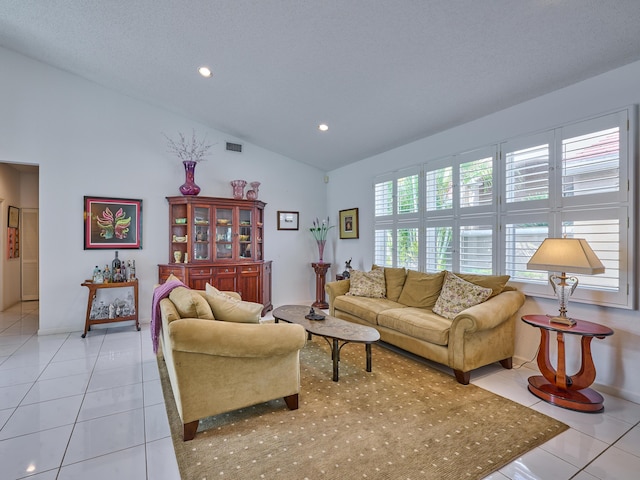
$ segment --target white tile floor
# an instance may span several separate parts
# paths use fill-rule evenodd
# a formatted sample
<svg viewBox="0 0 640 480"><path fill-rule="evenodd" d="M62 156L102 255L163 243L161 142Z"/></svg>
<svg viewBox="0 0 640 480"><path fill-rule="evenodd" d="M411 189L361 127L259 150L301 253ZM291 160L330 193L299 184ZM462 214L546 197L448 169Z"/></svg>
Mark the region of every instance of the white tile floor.
<svg viewBox="0 0 640 480"><path fill-rule="evenodd" d="M38 302L26 302L0 313L0 479L5 480L27 478L39 480L103 479L150 480L175 480L179 478L147 323L139 333L131 326L92 330L84 340L78 332L61 335L38 336ZM486 478L524 480L538 479L550 480L636 479L640 470L640 405L605 395L605 412L601 414L583 414L552 406L533 397L526 389L526 380L533 372L526 368L505 370L496 364L472 373L472 383L564 421L572 428Z"/></svg>

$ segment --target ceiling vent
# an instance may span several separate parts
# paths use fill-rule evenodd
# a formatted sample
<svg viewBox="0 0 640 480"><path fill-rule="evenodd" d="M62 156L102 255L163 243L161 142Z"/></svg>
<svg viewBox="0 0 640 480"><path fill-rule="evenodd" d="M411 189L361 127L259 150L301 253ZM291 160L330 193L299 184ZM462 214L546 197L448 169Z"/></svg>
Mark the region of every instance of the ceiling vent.
<svg viewBox="0 0 640 480"><path fill-rule="evenodd" d="M227 151L242 152L242 145L240 144L233 143L227 142L226 145L226 149Z"/></svg>

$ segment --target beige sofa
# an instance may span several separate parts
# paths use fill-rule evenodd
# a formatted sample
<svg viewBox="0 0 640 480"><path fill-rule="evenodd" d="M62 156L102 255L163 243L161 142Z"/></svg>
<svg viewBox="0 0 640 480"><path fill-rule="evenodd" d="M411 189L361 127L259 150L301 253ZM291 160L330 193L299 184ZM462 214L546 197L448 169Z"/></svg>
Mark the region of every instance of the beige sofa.
<svg viewBox="0 0 640 480"><path fill-rule="evenodd" d="M299 352L306 342L306 334L303 326L291 324L259 324L262 305L255 303L255 309L248 312L242 310L252 302L239 302L239 295L232 292L223 292L236 299L236 303L225 300L224 309L205 292L178 287L172 290L168 298L159 301L162 325L160 342L178 412L183 424L183 437L185 441L194 439L200 419L282 397L290 409L297 409L300 386Z"/></svg>
<svg viewBox="0 0 640 480"><path fill-rule="evenodd" d="M469 384L471 370L499 361L504 368L511 368L514 350L516 313L525 301L524 294L507 285L508 276L455 275L464 281L479 287L484 297L488 293L481 288L490 289L490 298L457 313L443 309L441 297L455 300L459 292L448 287L445 293L442 285L450 285L448 273L427 274L401 268L384 268L384 298L371 298L380 295L379 291L367 296L348 294L353 288L354 275L349 279L326 283L325 289L328 296L330 315L353 322L374 327L378 330L383 341L420 356L452 368L459 383ZM436 306L453 318L448 318L433 312Z"/></svg>

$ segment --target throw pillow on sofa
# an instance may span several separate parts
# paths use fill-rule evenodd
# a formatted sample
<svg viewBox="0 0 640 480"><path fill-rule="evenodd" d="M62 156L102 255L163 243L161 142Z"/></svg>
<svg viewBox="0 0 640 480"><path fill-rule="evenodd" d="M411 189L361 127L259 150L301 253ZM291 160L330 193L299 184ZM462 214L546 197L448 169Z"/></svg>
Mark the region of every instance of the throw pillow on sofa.
<svg viewBox="0 0 640 480"><path fill-rule="evenodd" d="M433 312L448 319L454 319L459 313L467 308L481 303L488 299L492 293L492 289L479 286L469 282L459 277L448 271L445 271L445 277L440 294L433 309Z"/></svg>
<svg viewBox="0 0 640 480"><path fill-rule="evenodd" d="M382 267L369 272L365 272L357 270L352 270L350 276L350 290L345 295L358 296L374 298L386 298L386 289L384 269Z"/></svg>
<svg viewBox="0 0 640 480"><path fill-rule="evenodd" d="M406 271L404 267L393 268L391 267L380 267L374 264L371 270L384 269L385 276L386 298L392 301L397 302L404 285L406 277Z"/></svg>
<svg viewBox="0 0 640 480"><path fill-rule="evenodd" d="M510 279L510 275L484 275L478 274L456 273L457 276L469 282L483 287L493 289L490 298L502 293L505 286Z"/></svg>
<svg viewBox="0 0 640 480"><path fill-rule="evenodd" d="M260 321L263 305L258 303L239 300L223 293L211 285L206 283L205 297L214 315L216 320L240 323L260 323Z"/></svg>
<svg viewBox="0 0 640 480"><path fill-rule="evenodd" d="M169 298L175 306L181 318L195 318L213 320L214 316L211 308L205 299L200 294L185 287L176 287L169 293Z"/></svg>
<svg viewBox="0 0 640 480"><path fill-rule="evenodd" d="M440 294L444 279L444 272L432 273L425 273L412 270L408 270L402 291L397 301L402 304L410 307L427 308L432 308L435 304Z"/></svg>

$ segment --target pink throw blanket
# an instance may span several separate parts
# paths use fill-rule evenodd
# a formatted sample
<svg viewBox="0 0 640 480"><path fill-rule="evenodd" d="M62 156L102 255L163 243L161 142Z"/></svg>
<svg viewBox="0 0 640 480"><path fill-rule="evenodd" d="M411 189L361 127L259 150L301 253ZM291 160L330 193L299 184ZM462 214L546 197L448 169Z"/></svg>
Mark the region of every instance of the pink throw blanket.
<svg viewBox="0 0 640 480"><path fill-rule="evenodd" d="M155 288L152 301L151 324L151 334L153 346L153 352L157 353L160 332L162 325L160 306L160 302L163 298L167 298L172 290L177 287L183 286L187 286L179 280L171 280Z"/></svg>

